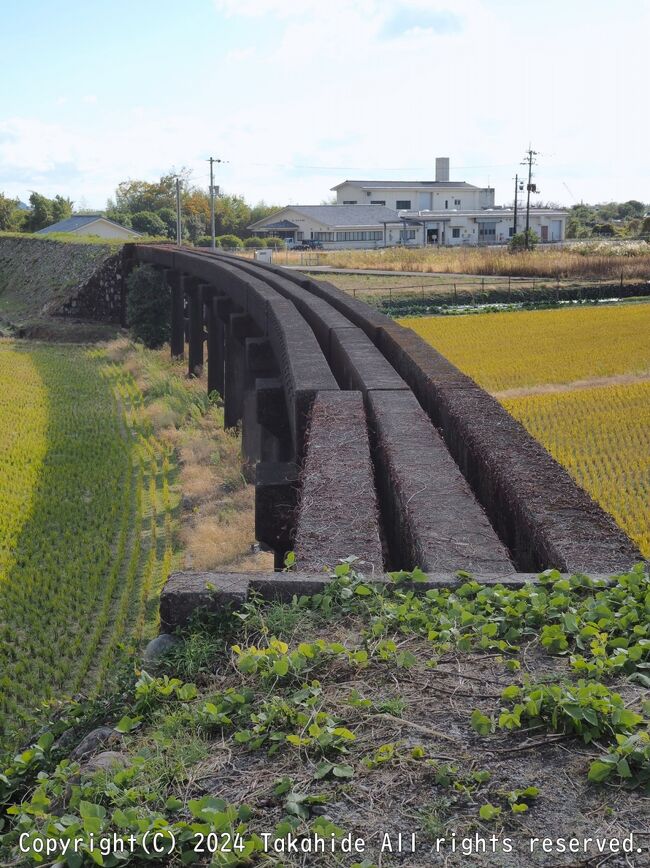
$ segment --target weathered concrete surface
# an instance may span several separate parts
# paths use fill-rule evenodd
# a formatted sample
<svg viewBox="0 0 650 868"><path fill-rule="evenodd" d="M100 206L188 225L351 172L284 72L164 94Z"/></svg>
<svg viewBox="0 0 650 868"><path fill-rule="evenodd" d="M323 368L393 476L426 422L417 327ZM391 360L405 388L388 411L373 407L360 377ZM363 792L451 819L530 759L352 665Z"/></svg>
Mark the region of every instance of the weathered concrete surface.
<svg viewBox="0 0 650 868"><path fill-rule="evenodd" d="M161 630L172 632L186 627L197 609L210 614L218 614L229 608L238 608L253 594L269 601L290 602L294 597L309 596L323 592L334 579L329 572L300 572L246 573L175 573L170 576L161 595ZM502 586L514 590L529 584L539 584L539 573L514 573L499 575L487 573L477 573L471 578L483 586ZM454 590L466 583L468 579L449 572L429 572L425 581L406 586L423 595L428 590L441 589ZM391 580L381 573L373 577L367 576L368 580L392 585ZM591 578L608 580L609 576L605 574L594 574ZM565 573L561 577L568 578L571 574Z"/></svg>
<svg viewBox="0 0 650 868"><path fill-rule="evenodd" d="M317 393L327 391L339 392L339 386L311 330L291 302L279 297L268 304L268 335L285 389L289 411L289 420L293 436L296 455L301 458L304 446L305 430L312 403Z"/></svg>
<svg viewBox="0 0 650 868"><path fill-rule="evenodd" d="M261 462L256 466L255 533L258 541L276 553L276 567L282 568L284 556L293 546L298 483L298 466L293 462Z"/></svg>
<svg viewBox="0 0 650 868"><path fill-rule="evenodd" d="M313 404L308 430L306 454L300 480L300 492L294 549L298 567L305 571L321 569L324 564L335 565L339 559L352 555L360 558L360 568L365 571L380 573L383 567L383 555L379 524L379 517L362 395L358 392L319 393Z"/></svg>
<svg viewBox="0 0 650 868"><path fill-rule="evenodd" d="M515 570L504 547L501 543L442 440L410 390L406 391L372 391L368 396L369 423L372 429L377 481L389 546L396 568L411 569L417 566L426 571L462 570L473 571L477 570L508 574Z"/></svg>
<svg viewBox="0 0 650 868"><path fill-rule="evenodd" d="M363 331L355 326L342 329L336 329L331 331L331 362L334 372L344 388L361 391L365 395L371 390L401 390L410 391L409 387Z"/></svg>
<svg viewBox="0 0 650 868"><path fill-rule="evenodd" d="M161 632L173 633L177 628L186 626L198 609L210 614L217 614L229 605L241 605L248 598L249 578L246 574L225 574L190 572L177 572L171 574L160 595L160 626Z"/></svg>

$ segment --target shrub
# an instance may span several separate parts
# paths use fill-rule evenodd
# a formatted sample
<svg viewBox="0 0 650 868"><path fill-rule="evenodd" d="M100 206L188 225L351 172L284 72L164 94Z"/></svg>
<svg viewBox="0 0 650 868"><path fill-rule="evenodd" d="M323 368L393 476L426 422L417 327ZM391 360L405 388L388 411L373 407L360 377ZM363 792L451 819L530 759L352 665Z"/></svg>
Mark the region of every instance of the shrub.
<svg viewBox="0 0 650 868"><path fill-rule="evenodd" d="M170 338L171 322L171 294L169 286L160 273L148 264L134 268L127 280L127 324L134 338L141 341L147 348L159 348Z"/></svg>
<svg viewBox="0 0 650 868"><path fill-rule="evenodd" d="M167 228L165 222L158 215L153 212L147 211L144 211L133 214L131 220L133 229L138 232L148 235L157 236L167 236Z"/></svg>
<svg viewBox="0 0 650 868"><path fill-rule="evenodd" d="M617 233L615 227L610 223L599 223L594 226L592 232L593 235L604 237L614 237Z"/></svg>
<svg viewBox="0 0 650 868"><path fill-rule="evenodd" d="M531 229L529 229L527 234L525 231L514 235L509 242L509 247L510 251L516 252L527 249L533 249L539 239L536 233ZM528 244L525 243L528 235Z"/></svg>
<svg viewBox="0 0 650 868"><path fill-rule="evenodd" d="M194 240L194 245L200 247L211 247L211 235L201 235L195 242ZM215 240L218 246L218 239Z"/></svg>
<svg viewBox="0 0 650 868"><path fill-rule="evenodd" d="M254 236L244 240L244 248L261 248L266 246L265 242L262 238Z"/></svg>
<svg viewBox="0 0 650 868"><path fill-rule="evenodd" d="M286 245L285 240L279 237L274 236L270 236L265 239L267 247L277 249L284 249Z"/></svg>
<svg viewBox="0 0 650 868"><path fill-rule="evenodd" d="M238 236L230 234L218 236L216 239L217 246L227 249L232 249L241 248L244 246L242 240Z"/></svg>
<svg viewBox="0 0 650 868"><path fill-rule="evenodd" d="M165 226L167 236L172 239L176 238L177 228L177 215L173 208L165 207L160 209L156 212L157 216L161 219Z"/></svg>

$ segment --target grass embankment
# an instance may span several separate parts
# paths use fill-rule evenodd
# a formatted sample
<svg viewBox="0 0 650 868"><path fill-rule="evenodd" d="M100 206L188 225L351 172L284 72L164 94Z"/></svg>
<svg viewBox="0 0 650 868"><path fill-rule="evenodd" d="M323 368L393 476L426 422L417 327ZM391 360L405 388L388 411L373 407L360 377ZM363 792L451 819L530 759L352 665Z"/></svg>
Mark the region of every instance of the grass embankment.
<svg viewBox="0 0 650 868"><path fill-rule="evenodd" d="M337 579L324 593L287 604L252 603L210 629L193 628L171 652L163 674L125 673L123 686L97 706L69 706L32 752L12 760L0 785L1 800L10 806L2 844L8 864L32 864L39 857L28 852L39 836L81 838L80 853L56 864L119 864L112 855L98 856L100 835L130 840L119 863L303 866L407 866L472 864L497 867L593 865L611 857L615 864L641 866L648 857L648 839L637 835L624 862L616 861L615 840L645 829L650 768L647 689L650 642L647 612L648 577L640 568L608 583L550 573L520 590L481 587L468 578L458 588L417 592L417 575L395 575L392 587L375 586L344 564L337 567ZM114 767L96 772L86 759L64 759L95 721L100 709L108 725ZM161 853L145 856L144 848L157 830ZM364 849L343 850L348 835ZM314 850L318 835L326 852ZM292 834L296 852L286 845Z"/></svg>
<svg viewBox="0 0 650 868"><path fill-rule="evenodd" d="M252 539L252 495L239 476L238 439L222 432L222 411L206 401L204 384L185 380L181 367L123 341L100 349L2 341L0 345L0 626L0 731L3 743L10 744L27 723L38 702L81 690L93 693L111 673L121 644L134 645L156 633L159 590L173 567L183 566L180 541L187 541L187 559L208 567L244 556ZM202 522L211 530L216 520L226 543L210 553L201 535ZM186 485L192 499L179 525L180 484ZM197 491L197 479L212 488ZM219 503L216 519L211 504Z"/></svg>
<svg viewBox="0 0 650 868"><path fill-rule="evenodd" d="M650 346L646 337L650 330L650 303L602 308L576 308L560 310L403 319L402 324L414 329L451 361L502 402L506 407L601 506L611 514L647 558L650 554Z"/></svg>
<svg viewBox="0 0 650 868"><path fill-rule="evenodd" d="M58 240L45 240L39 237L2 234L0 238L0 323L19 332L29 328L33 332L44 327L46 323L51 329L60 330L68 324L52 317L52 313L77 293L109 259L118 253L121 246L107 242L89 243L81 241L65 242ZM98 326L99 332L86 339L97 339L108 336L116 327Z"/></svg>
<svg viewBox="0 0 650 868"><path fill-rule="evenodd" d="M470 247L430 249L422 248L411 249L398 247L373 250L346 250L308 253L301 258L301 253L294 251L279 252L276 256L277 263L300 265L308 256L310 265L326 265L336 268L372 269L429 273L517 276L559 279L576 278L608 279L614 281L632 279L640 281L647 280L650 273L650 245L643 241L618 244L586 243L569 247L546 248L512 254L506 248Z"/></svg>

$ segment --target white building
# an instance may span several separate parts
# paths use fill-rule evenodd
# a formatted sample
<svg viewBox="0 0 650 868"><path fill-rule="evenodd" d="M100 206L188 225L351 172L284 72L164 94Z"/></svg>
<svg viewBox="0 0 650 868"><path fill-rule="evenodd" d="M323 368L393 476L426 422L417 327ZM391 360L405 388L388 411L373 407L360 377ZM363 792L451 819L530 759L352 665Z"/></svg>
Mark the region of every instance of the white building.
<svg viewBox="0 0 650 868"><path fill-rule="evenodd" d="M293 245L310 240L320 242L325 249L380 247L398 245L420 246L427 245L440 246L506 244L515 232L514 209L495 206L495 190L490 187L478 187L468 183L449 180L449 158L436 158L436 179L432 181L392 181L346 180L332 188L337 194L337 204L329 206L290 206L248 227L256 234L280 235ZM542 243L564 241L567 213L563 209L530 209L530 227ZM525 209L519 204L516 231L521 233L525 227Z"/></svg>
<svg viewBox="0 0 650 868"><path fill-rule="evenodd" d="M289 206L247 227L256 235L260 234L281 237L291 245L298 245L305 241L318 241L327 249L380 247L398 242L400 228L404 224L395 210L381 205L357 205ZM394 239L388 226L395 230Z"/></svg>
<svg viewBox="0 0 650 868"><path fill-rule="evenodd" d="M332 188L337 194L337 205L359 205L372 204L383 205L398 211L415 211L478 210L494 206L494 188L489 187L481 188L465 182L449 181L449 158L436 158L436 181L390 181L346 180Z"/></svg>
<svg viewBox="0 0 650 868"><path fill-rule="evenodd" d="M515 233L513 208L492 207L483 210L451 211L421 211L400 212L400 218L407 229L407 243L419 245L429 244L443 246L505 244ZM542 243L564 241L567 212L562 210L530 208L529 226ZM523 232L525 228L525 208L519 208L517 218L517 232Z"/></svg>

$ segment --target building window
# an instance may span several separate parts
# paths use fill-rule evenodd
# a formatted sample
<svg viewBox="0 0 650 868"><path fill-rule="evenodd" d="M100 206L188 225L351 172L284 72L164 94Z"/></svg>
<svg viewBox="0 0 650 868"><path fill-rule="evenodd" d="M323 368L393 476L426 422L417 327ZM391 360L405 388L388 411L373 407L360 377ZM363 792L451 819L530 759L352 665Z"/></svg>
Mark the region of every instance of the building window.
<svg viewBox="0 0 650 868"><path fill-rule="evenodd" d="M404 241L415 240L416 234L416 230L400 230L400 240L404 242Z"/></svg>
<svg viewBox="0 0 650 868"><path fill-rule="evenodd" d="M386 204L385 200L371 200L371 205L378 205L385 206Z"/></svg>
<svg viewBox="0 0 650 868"><path fill-rule="evenodd" d="M482 240L486 241L495 240L496 234L496 224L479 223L479 241Z"/></svg>
<svg viewBox="0 0 650 868"><path fill-rule="evenodd" d="M396 210L411 210L411 200L396 200Z"/></svg>
<svg viewBox="0 0 650 868"><path fill-rule="evenodd" d="M375 241L382 240L383 236L383 231L369 231L340 231L336 232L336 241Z"/></svg>
<svg viewBox="0 0 650 868"><path fill-rule="evenodd" d="M513 237L515 233L514 227L509 227L509 237Z"/></svg>
<svg viewBox="0 0 650 868"><path fill-rule="evenodd" d="M315 239L321 241L334 241L334 232L318 231L314 233Z"/></svg>
<svg viewBox="0 0 650 868"><path fill-rule="evenodd" d="M460 238L460 227L452 227L452 237L455 238Z"/></svg>
<svg viewBox="0 0 650 868"><path fill-rule="evenodd" d="M448 200L445 200L445 209L448 209Z"/></svg>
<svg viewBox="0 0 650 868"><path fill-rule="evenodd" d="M344 200L342 204L347 205L355 205L357 204L357 200Z"/></svg>
<svg viewBox="0 0 650 868"><path fill-rule="evenodd" d="M457 206L461 206L461 200L459 199L455 199L454 201L454 205Z"/></svg>

